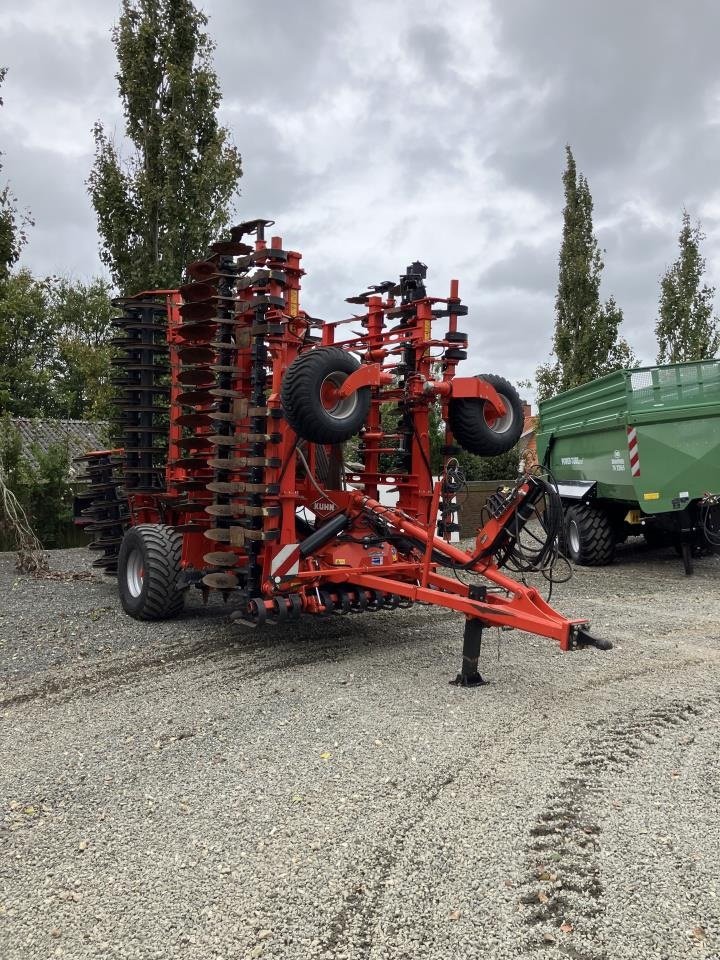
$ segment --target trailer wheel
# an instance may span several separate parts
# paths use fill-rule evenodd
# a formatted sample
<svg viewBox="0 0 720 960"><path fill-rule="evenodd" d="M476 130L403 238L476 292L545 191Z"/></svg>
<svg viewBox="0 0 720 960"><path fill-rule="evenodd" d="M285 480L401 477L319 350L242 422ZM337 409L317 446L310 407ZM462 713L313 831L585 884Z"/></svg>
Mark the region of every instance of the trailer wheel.
<svg viewBox="0 0 720 960"><path fill-rule="evenodd" d="M121 605L126 613L138 620L154 620L169 619L180 613L184 603L184 593L178 587L182 546L182 536L170 526L156 524L142 524L130 528L124 535L118 557L118 580Z"/></svg>
<svg viewBox="0 0 720 960"><path fill-rule="evenodd" d="M346 398L338 397L338 390L350 374L359 369L360 363L354 356L337 347L320 347L300 355L289 366L283 380L281 398L286 420L299 436L311 442L326 444L342 443L354 436L364 424L370 407L371 396L369 387L361 387Z"/></svg>
<svg viewBox="0 0 720 960"><path fill-rule="evenodd" d="M613 558L615 547L615 538L610 520L606 513L599 508L587 505L577 505L568 509L565 516L565 543L569 557L576 564L586 566L600 566L609 564Z"/></svg>
<svg viewBox="0 0 720 960"><path fill-rule="evenodd" d="M479 378L491 384L502 398L506 408L505 414L501 417L494 416L485 401L478 398L463 398L451 399L449 403L449 425L456 440L468 452L483 456L495 456L505 453L515 446L521 435L524 423L524 418L522 402L515 388L504 378L490 374L482 374Z"/></svg>

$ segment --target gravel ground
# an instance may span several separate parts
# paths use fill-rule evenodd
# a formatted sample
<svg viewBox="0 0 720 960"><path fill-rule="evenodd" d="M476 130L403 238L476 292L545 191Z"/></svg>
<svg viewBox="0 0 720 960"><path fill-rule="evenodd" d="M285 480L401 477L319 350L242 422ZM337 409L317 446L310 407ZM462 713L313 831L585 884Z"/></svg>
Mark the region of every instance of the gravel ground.
<svg viewBox="0 0 720 960"><path fill-rule="evenodd" d="M699 560L695 577L686 579L675 555L627 545L612 568L577 570L573 581L556 589L553 601L567 615L591 617L595 632L613 639L615 649L562 654L552 642L518 633L486 632L481 667L490 684L472 691L447 685L459 662L463 618L430 607L352 617L257 633L230 624L222 605L192 606L183 620L148 626L121 615L113 581L102 578L34 580L16 576L11 555L0 555L0 851L0 957L4 960L119 958L213 960L299 958L413 958L720 958L720 765L717 722L720 711L720 557ZM81 549L53 554L55 570L84 572L91 558Z"/></svg>

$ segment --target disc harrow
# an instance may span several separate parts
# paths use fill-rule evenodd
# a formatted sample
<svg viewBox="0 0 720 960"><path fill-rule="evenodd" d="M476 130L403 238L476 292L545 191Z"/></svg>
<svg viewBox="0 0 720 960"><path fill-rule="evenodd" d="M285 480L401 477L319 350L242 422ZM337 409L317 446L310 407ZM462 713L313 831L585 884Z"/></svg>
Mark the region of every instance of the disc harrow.
<svg viewBox="0 0 720 960"><path fill-rule="evenodd" d="M76 494L74 508L75 516L90 538L89 549L102 554L93 561L92 567L103 569L107 574L116 573L119 549L125 532L130 523L128 500L124 492L121 471L123 460L123 449L107 451L96 451L74 459L75 463L83 464L84 470L79 479L85 484L85 489Z"/></svg>
<svg viewBox="0 0 720 960"><path fill-rule="evenodd" d="M273 221L259 219L240 224L187 268L187 281L176 290L148 291L120 302L117 384L127 516L115 502L120 490L111 469L118 452L94 453L87 468L91 487L82 509L107 570L116 564L125 611L142 620L178 615L184 591L192 587L233 600L232 619L251 628L294 621L303 616L335 617L405 609L415 603L438 605L464 615L466 624L461 684L476 685L481 632L487 626L521 629L555 639L563 649L590 644L608 646L591 635L584 620L569 620L554 610L533 587L513 579L501 568L550 575L559 534L557 494L543 477L524 475L495 495L472 548L463 551L452 542L458 531L458 499L465 482L456 457L462 449L485 456L511 449L523 430L522 405L513 386L495 375L457 376L457 365L467 358L468 336L457 325L468 313L453 280L447 298L428 294L426 265L415 260L396 281L385 280L347 299L356 311L346 318L322 323L300 306L301 255L267 232ZM437 419L446 426L438 464L430 440ZM533 551L523 544L523 530L531 520L542 532ZM172 557L158 569L159 551L164 543Z"/></svg>
<svg viewBox="0 0 720 960"><path fill-rule="evenodd" d="M124 447L123 472L125 489L128 493L157 492L164 489L168 441L167 399L170 392L169 348L166 329L167 307L162 296L142 294L138 297L115 301L124 312L112 322L123 334L115 338L114 343L122 352L113 362L117 372L112 381L117 390L118 415L114 420L117 435Z"/></svg>

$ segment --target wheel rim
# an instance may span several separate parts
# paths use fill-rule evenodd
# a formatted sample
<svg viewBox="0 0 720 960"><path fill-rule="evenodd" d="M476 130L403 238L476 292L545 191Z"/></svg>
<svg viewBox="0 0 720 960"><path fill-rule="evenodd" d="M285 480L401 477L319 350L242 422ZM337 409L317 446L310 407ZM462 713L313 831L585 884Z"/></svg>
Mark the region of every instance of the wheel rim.
<svg viewBox="0 0 720 960"><path fill-rule="evenodd" d="M487 402L483 404L483 414L485 422L489 429L495 433L500 434L506 433L512 426L514 421L514 412L510 400L504 395L498 391L498 395L504 404L505 412L501 417L494 413Z"/></svg>
<svg viewBox="0 0 720 960"><path fill-rule="evenodd" d="M338 394L340 388L347 378L346 374L339 372L334 372L325 377L320 386L320 398L323 409L326 414L334 419L345 420L353 414L357 406L358 400L357 392L353 391L348 397L342 397Z"/></svg>
<svg viewBox="0 0 720 960"><path fill-rule="evenodd" d="M575 554L579 554L580 550L580 539L578 527L576 521L572 520L569 524L568 529L568 540L571 551Z"/></svg>
<svg viewBox="0 0 720 960"><path fill-rule="evenodd" d="M142 554L139 549L133 548L129 554L126 566L126 582L128 590L131 596L135 598L139 597L142 592L144 581L144 563Z"/></svg>

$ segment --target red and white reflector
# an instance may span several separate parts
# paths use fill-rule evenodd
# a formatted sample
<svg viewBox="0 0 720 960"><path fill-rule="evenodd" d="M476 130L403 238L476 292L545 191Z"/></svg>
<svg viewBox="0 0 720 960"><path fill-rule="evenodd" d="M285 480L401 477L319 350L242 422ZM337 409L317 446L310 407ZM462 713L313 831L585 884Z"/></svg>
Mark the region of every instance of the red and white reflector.
<svg viewBox="0 0 720 960"><path fill-rule="evenodd" d="M637 433L634 427L628 426L627 431L629 458L632 477L640 477L640 461L639 457Z"/></svg>
<svg viewBox="0 0 720 960"><path fill-rule="evenodd" d="M271 576L282 576L295 575L299 572L300 544L288 544L281 547L277 553L273 558L271 564Z"/></svg>

